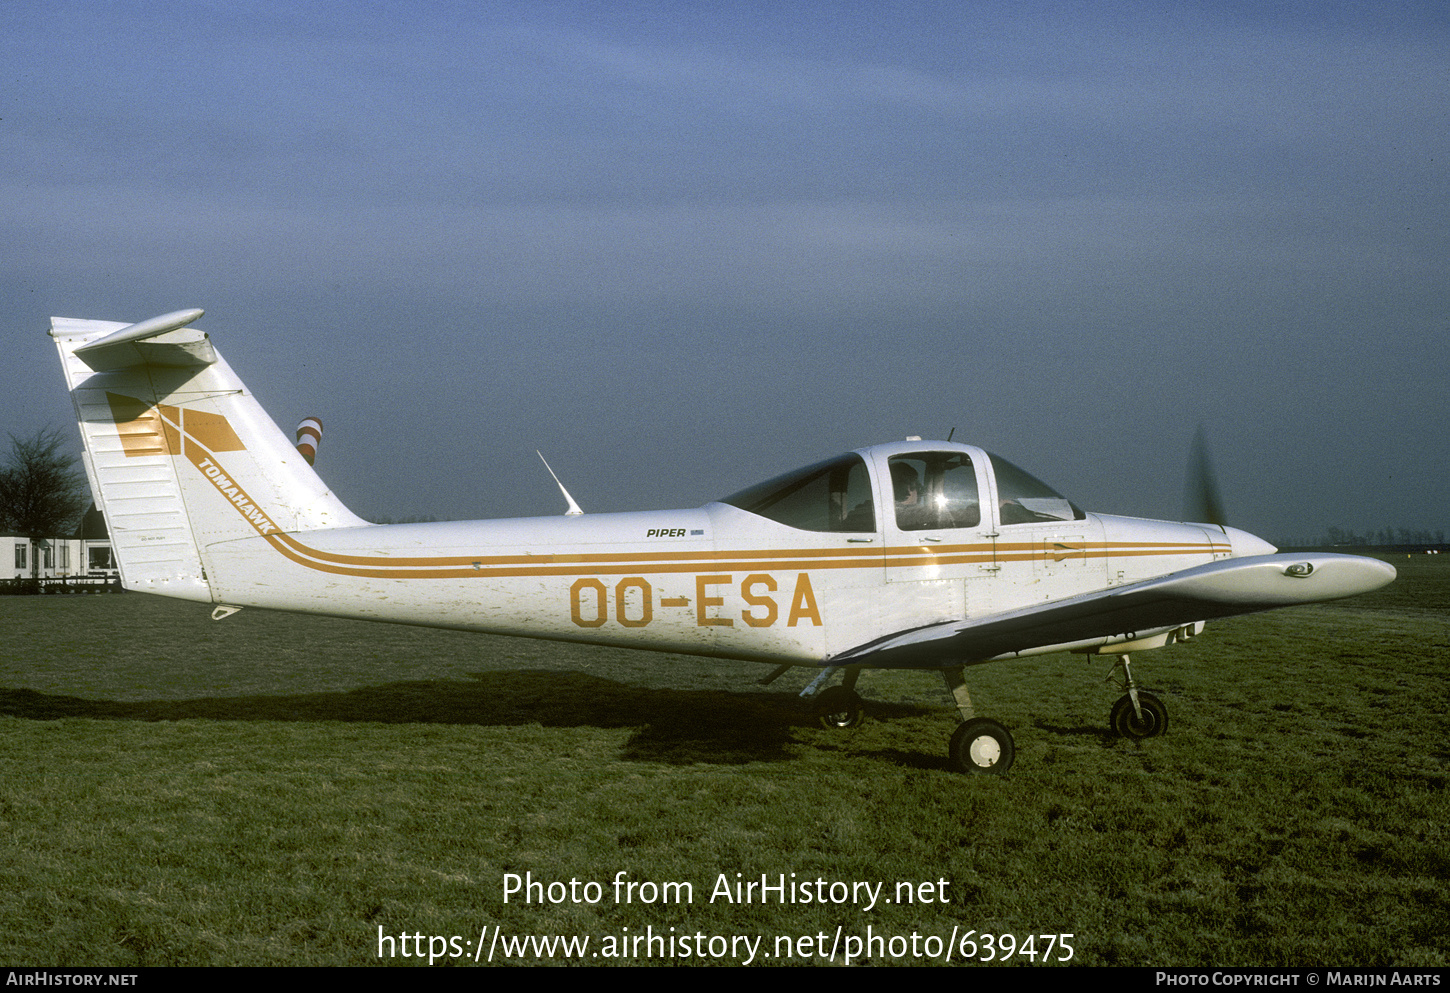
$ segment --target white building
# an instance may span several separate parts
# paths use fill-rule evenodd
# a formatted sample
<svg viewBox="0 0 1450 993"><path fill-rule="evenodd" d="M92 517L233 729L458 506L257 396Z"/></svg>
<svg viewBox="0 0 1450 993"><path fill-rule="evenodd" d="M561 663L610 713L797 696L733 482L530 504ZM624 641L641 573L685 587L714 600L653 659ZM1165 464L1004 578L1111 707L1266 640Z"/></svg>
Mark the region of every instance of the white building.
<svg viewBox="0 0 1450 993"><path fill-rule="evenodd" d="M29 579L35 574L42 580L60 580L78 578L113 580L118 577L104 518L93 504L73 535L38 541L19 536L0 534L0 579Z"/></svg>

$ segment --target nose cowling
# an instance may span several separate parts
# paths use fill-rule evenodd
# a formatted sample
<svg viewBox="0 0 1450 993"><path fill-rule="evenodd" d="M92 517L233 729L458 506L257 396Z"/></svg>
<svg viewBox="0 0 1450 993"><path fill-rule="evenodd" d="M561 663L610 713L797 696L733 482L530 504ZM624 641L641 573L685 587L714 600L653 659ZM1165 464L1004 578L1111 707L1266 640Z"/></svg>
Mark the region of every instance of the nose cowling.
<svg viewBox="0 0 1450 993"><path fill-rule="evenodd" d="M1223 531L1229 537L1232 557L1242 557L1273 554L1277 552L1277 548L1268 542L1248 532L1232 527L1224 527Z"/></svg>

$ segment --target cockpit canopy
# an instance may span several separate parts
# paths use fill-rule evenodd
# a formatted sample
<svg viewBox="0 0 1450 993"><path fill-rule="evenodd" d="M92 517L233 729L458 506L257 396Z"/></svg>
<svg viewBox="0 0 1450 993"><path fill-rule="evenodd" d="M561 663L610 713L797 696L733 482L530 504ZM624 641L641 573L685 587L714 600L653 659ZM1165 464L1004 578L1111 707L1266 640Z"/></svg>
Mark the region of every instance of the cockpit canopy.
<svg viewBox="0 0 1450 993"><path fill-rule="evenodd" d="M979 450L962 448L914 451L891 445L886 452L868 449L835 457L774 478L723 498L724 503L796 529L821 532L873 533L878 530L877 494L891 496L886 518L900 531L976 528L992 523L983 519L982 488L995 482L997 523L1003 526L1083 519L1086 514L1059 493L1007 460ZM887 477L879 491L873 485L873 474L882 471Z"/></svg>

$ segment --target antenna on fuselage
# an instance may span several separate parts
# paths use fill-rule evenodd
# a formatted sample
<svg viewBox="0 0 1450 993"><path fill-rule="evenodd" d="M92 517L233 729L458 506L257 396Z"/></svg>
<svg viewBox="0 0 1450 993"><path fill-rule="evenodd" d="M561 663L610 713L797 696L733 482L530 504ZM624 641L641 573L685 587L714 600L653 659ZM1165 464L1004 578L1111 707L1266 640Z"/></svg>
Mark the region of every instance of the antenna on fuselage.
<svg viewBox="0 0 1450 993"><path fill-rule="evenodd" d="M572 497L547 462L540 451L536 450L536 454L538 454L551 476L559 487L568 504L568 508L566 512L565 516L581 515L584 513L580 507Z"/></svg>

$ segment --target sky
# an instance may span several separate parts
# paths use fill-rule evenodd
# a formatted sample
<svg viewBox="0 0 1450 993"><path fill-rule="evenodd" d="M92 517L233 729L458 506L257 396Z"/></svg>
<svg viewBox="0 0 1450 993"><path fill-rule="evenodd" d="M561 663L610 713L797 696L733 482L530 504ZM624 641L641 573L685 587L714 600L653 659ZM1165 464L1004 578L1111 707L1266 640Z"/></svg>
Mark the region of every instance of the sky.
<svg viewBox="0 0 1450 993"><path fill-rule="evenodd" d="M562 514L565 503L534 451L541 450L586 512L692 507L845 450L916 435L976 443L1026 468L1090 511L1179 520L1192 435L1204 425L1231 523L1272 540L1308 540L1332 528L1449 529L1450 415L1450 8L1438 3L548 2L8 2L0 13L0 429L21 436L74 421L48 328L51 315L132 322L181 308L206 308L198 322L286 432L308 415L324 421L318 472L363 517L459 519Z"/></svg>

